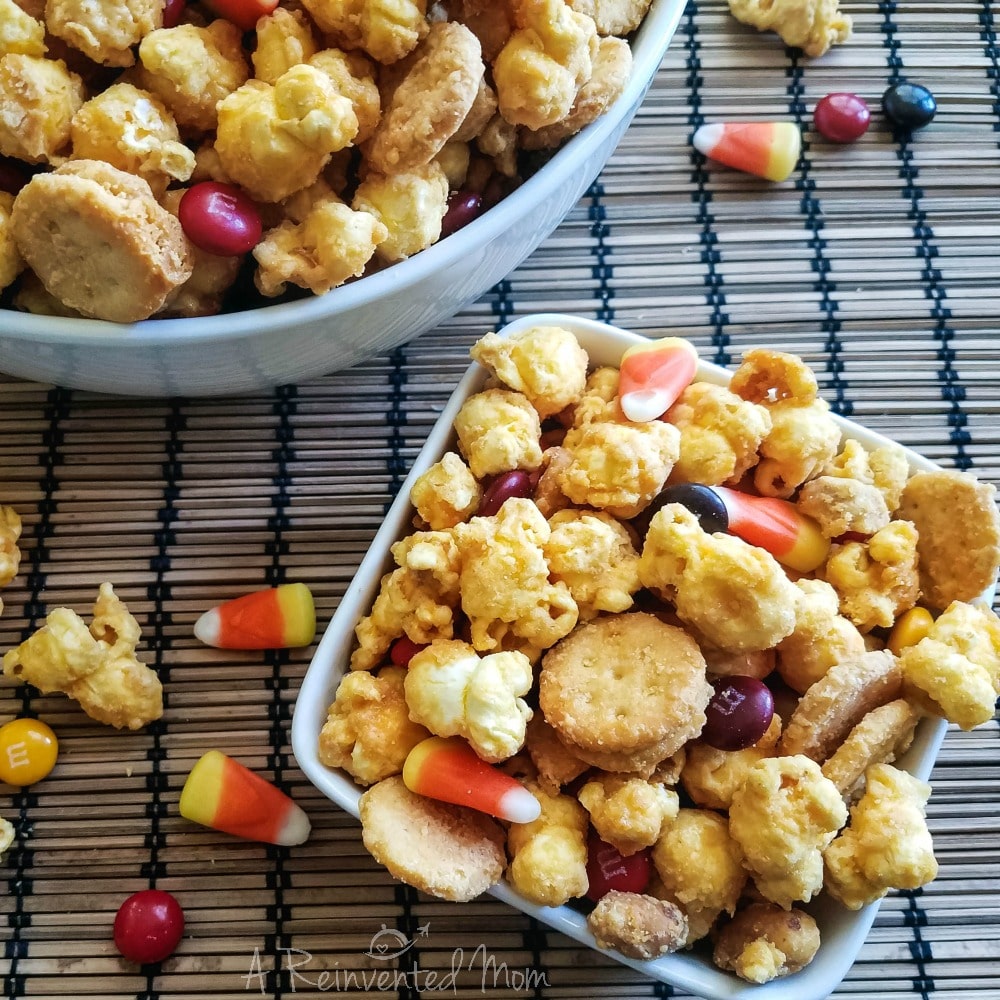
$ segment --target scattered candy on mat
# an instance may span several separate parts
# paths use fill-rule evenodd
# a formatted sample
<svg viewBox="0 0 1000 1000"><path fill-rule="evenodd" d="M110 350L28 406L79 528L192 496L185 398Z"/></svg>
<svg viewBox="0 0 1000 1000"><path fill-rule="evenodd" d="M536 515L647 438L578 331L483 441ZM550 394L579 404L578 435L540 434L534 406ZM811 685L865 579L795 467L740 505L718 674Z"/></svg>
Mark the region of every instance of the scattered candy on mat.
<svg viewBox="0 0 1000 1000"><path fill-rule="evenodd" d="M629 420L640 422L655 420L664 414L693 380L697 369L698 358L696 349L689 341L673 336L630 347L622 356L619 374L619 401L623 412Z"/></svg>
<svg viewBox="0 0 1000 1000"><path fill-rule="evenodd" d="M52 729L43 722L30 718L19 718L11 721L0 727L0 781L18 787L33 785L47 776L52 770L56 762L58 751L58 741Z"/></svg>
<svg viewBox="0 0 1000 1000"><path fill-rule="evenodd" d="M517 823L530 823L540 815L540 804L533 794L515 779L486 763L460 738L429 737L418 744L410 752L404 764L402 775L406 787L414 793L438 800L468 807L506 821Z"/></svg>
<svg viewBox="0 0 1000 1000"><path fill-rule="evenodd" d="M184 818L204 826L244 838L284 846L293 846L303 843L309 836L311 825L306 813L283 792L230 757L217 750L205 752L191 771L180 795L179 811Z"/></svg>
<svg viewBox="0 0 1000 1000"><path fill-rule="evenodd" d="M166 891L155 889L147 889L134 893L123 902L116 915L113 927L114 942L119 952L128 960L143 965L161 962L175 952L183 935L185 924L183 911L176 898Z"/></svg>
<svg viewBox="0 0 1000 1000"><path fill-rule="evenodd" d="M854 93L836 92L824 96L816 105L813 115L813 123L817 132L829 141L843 144L855 141L867 131L871 118L870 110L864 99Z"/></svg>
<svg viewBox="0 0 1000 1000"><path fill-rule="evenodd" d="M801 134L797 125L790 122L749 122L745 123L712 123L699 126L691 140L696 149L707 157L735 169L776 182L786 180L794 169L801 151Z"/></svg>
<svg viewBox="0 0 1000 1000"><path fill-rule="evenodd" d="M922 128L929 124L935 116L937 109L936 101L932 93L924 86L903 81L888 88L884 93L882 99L882 108L889 121L900 130L910 131Z"/></svg>
<svg viewBox="0 0 1000 1000"><path fill-rule="evenodd" d="M196 622L194 628L195 636L207 645L227 649L275 649L309 646L315 637L316 625L314 601L309 588L300 582L254 592L235 598L205 612Z"/></svg>

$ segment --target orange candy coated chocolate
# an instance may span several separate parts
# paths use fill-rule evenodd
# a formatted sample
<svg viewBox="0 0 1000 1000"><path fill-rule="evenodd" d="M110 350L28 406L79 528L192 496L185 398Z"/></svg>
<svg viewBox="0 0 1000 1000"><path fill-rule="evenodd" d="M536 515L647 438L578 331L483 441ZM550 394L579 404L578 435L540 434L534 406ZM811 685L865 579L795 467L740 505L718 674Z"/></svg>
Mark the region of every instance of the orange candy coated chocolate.
<svg viewBox="0 0 1000 1000"><path fill-rule="evenodd" d="M414 746L404 764L402 775L404 783L411 792L438 800L468 807L511 822L524 823L533 821L540 813L540 805L535 796L515 779L481 760L463 739L431 737Z"/></svg>

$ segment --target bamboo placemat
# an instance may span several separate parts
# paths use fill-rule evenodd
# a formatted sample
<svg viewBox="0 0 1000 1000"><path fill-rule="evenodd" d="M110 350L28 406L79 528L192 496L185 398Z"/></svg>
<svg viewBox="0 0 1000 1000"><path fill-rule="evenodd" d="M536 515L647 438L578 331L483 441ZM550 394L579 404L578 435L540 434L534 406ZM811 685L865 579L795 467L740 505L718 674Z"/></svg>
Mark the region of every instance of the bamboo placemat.
<svg viewBox="0 0 1000 1000"><path fill-rule="evenodd" d="M62 740L58 768L45 782L25 791L2 790L0 810L19 830L5 863L1 969L6 997L179 998L198 1000L324 992L406 997L435 992L425 973L447 974L459 953L467 965L453 995L562 998L682 996L544 929L490 898L460 907L433 901L393 882L363 851L357 825L314 790L296 768L288 742L291 711L310 651L242 654L206 650L191 635L193 621L208 605L257 587L300 579L314 590L321 625L329 619L437 412L465 368L469 344L483 332L526 312L556 310L599 318L652 335L684 333L712 360L730 364L748 346L766 344L801 354L821 373L824 395L837 410L950 466L1000 480L1000 292L995 281L1000 261L1000 60L993 3L848 3L855 37L817 61L733 22L721 0L692 0L648 98L604 173L568 219L522 267L461 314L407 347L343 373L252 397L201 400L112 399L0 377L0 496L25 518L23 571L4 596L0 651L18 644L58 604L88 614L99 583L109 579L144 627L144 657L164 679L167 708L163 720L134 735L94 725L64 698L0 687L0 719L37 713ZM897 995L1000 999L1000 744L995 721L971 733L949 732L935 771L928 817L942 871L925 891L888 897L858 961L834 997L867 1000ZM178 792L193 761L210 747L226 751L287 789L309 814L315 827L307 845L287 851L246 843L189 824L177 815ZM698 123L729 118L792 118L805 128L804 156L792 181L776 186L705 164L688 143ZM175 892L187 911L188 937L160 971L124 965L111 945L111 919L126 894L153 885ZM875 108L873 128L852 147L830 146L810 129L814 102L834 89L861 93ZM891 135L877 109L882 90L901 77L928 85L940 102L934 123L911 137ZM415 943L396 966L423 974L365 986L360 972L378 964L365 954L383 927Z"/></svg>

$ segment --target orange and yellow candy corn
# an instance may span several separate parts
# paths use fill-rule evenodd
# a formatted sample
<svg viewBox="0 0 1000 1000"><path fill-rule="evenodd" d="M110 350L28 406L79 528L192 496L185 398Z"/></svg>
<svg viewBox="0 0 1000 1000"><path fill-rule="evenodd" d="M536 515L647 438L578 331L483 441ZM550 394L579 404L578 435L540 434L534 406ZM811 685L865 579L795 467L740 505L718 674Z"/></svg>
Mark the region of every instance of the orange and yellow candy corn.
<svg viewBox="0 0 1000 1000"><path fill-rule="evenodd" d="M707 157L735 169L776 182L786 180L795 168L801 149L801 132L796 124L789 122L748 122L744 123L715 123L702 125L695 131L692 141L696 149Z"/></svg>
<svg viewBox="0 0 1000 1000"><path fill-rule="evenodd" d="M510 822L521 823L531 822L540 815L540 804L533 794L515 779L481 760L466 742L458 738L430 737L417 744L410 752L404 764L402 775L405 786L415 794L471 808Z"/></svg>
<svg viewBox="0 0 1000 1000"><path fill-rule="evenodd" d="M316 628L315 606L311 592L303 583L293 583L250 593L226 602L205 612L196 622L194 628L195 636L207 645L227 649L274 649L307 646L314 640Z"/></svg>
<svg viewBox="0 0 1000 1000"><path fill-rule="evenodd" d="M692 343L680 338L668 337L633 346L624 352L620 363L619 378L619 402L623 412L629 420L640 422L652 421L663 415L692 381L696 372L698 359L697 352Z"/></svg>
<svg viewBox="0 0 1000 1000"><path fill-rule="evenodd" d="M311 824L303 810L275 786L220 751L212 750L205 753L191 770L180 796L179 811L184 818L204 826L250 840L285 846L302 844L310 834Z"/></svg>
<svg viewBox="0 0 1000 1000"><path fill-rule="evenodd" d="M791 503L779 498L755 496L717 485L711 489L719 495L725 505L728 517L728 531L749 543L765 549L784 565L801 573L812 572L826 560L831 541L825 537L815 521L802 513Z"/></svg>

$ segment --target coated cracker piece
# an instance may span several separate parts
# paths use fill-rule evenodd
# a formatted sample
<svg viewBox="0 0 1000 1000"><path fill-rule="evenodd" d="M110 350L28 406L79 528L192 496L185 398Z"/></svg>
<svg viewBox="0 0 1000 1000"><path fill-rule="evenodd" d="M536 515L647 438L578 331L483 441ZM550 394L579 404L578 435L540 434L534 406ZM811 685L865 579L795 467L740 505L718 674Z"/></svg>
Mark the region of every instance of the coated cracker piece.
<svg viewBox="0 0 1000 1000"><path fill-rule="evenodd" d="M825 777L832 781L843 794L849 795L858 787L870 765L891 762L911 744L920 713L905 699L896 699L868 713L854 727L840 746L822 765L821 769Z"/></svg>
<svg viewBox="0 0 1000 1000"><path fill-rule="evenodd" d="M146 319L160 309L170 294L192 275L193 253L178 220L157 203L147 182L101 161L77 160L68 162L51 173L36 174L16 197L12 214L13 233L20 252L48 290L65 305L89 317L125 323Z"/></svg>
<svg viewBox="0 0 1000 1000"><path fill-rule="evenodd" d="M712 690L706 679L705 661L696 642L682 629L664 623L652 614L637 612L599 618L581 626L547 652L543 660L539 684L539 704L546 719L573 752L592 763L606 756L626 758L653 750L657 756L650 769L701 731Z"/></svg>
<svg viewBox="0 0 1000 1000"><path fill-rule="evenodd" d="M899 697L902 685L902 672L897 658L886 649L869 652L855 659L836 664L819 680L810 686L797 705L779 742L778 753L784 756L802 754L822 765L864 716L875 709Z"/></svg>
<svg viewBox="0 0 1000 1000"><path fill-rule="evenodd" d="M432 25L426 37L414 52L409 71L395 89L381 121L368 145L368 161L374 169L385 174L401 173L421 166L429 162L462 125L476 100L485 71L479 40L467 27L455 22L439 22Z"/></svg>
<svg viewBox="0 0 1000 1000"><path fill-rule="evenodd" d="M995 582L1000 561L1000 515L996 503L996 489L992 484L981 482L968 473L946 470L917 473L906 482L896 517L913 522L918 532L917 550L919 559L920 585L924 599L938 609L944 609L954 601L971 602Z"/></svg>
<svg viewBox="0 0 1000 1000"><path fill-rule="evenodd" d="M484 814L456 806L446 805L415 794L407 789L401 777L394 776L377 783L361 795L359 806L363 841L366 848L393 876L422 891L446 900L462 902L474 899L501 879L506 862L505 835L501 825Z"/></svg>

